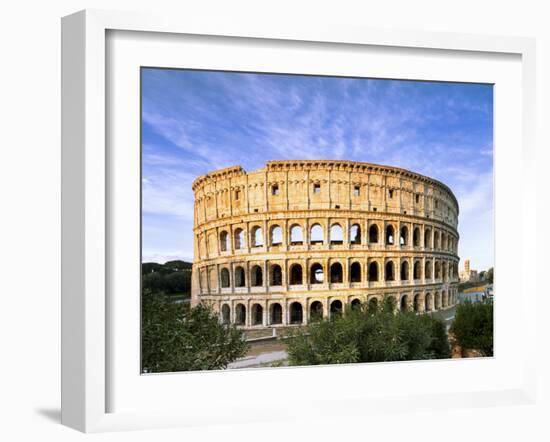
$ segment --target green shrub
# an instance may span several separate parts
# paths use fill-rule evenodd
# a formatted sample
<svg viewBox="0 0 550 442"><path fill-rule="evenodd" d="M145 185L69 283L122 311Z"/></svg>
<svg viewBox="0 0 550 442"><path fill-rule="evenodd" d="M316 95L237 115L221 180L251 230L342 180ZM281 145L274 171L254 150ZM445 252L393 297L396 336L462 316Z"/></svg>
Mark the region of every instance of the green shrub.
<svg viewBox="0 0 550 442"><path fill-rule="evenodd" d="M468 301L457 306L455 318L450 330L457 344L464 349L473 349L477 350L484 356L493 356L493 307L492 303L472 303Z"/></svg>

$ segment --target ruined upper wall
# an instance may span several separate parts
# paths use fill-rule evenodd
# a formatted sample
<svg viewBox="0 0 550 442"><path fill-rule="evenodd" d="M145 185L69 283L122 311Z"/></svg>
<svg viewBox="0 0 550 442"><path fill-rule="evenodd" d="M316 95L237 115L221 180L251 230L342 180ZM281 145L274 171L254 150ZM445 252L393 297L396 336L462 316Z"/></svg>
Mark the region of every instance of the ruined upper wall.
<svg viewBox="0 0 550 442"><path fill-rule="evenodd" d="M406 214L420 216L444 222L455 228L457 227L459 209L457 199L449 188L437 180L406 170L389 166L347 161L327 160L284 160L286 161L268 161L265 168L248 173L239 165L206 174L197 178L192 187L195 194L195 226L219 219L256 213L302 210L355 210Z"/></svg>

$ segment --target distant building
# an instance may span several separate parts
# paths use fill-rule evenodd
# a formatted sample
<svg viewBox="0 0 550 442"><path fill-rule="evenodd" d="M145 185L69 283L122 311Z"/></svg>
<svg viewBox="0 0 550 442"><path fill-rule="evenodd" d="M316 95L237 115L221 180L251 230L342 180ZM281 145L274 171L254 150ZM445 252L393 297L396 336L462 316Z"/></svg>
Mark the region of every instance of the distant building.
<svg viewBox="0 0 550 442"><path fill-rule="evenodd" d="M479 280L479 275L477 270L472 270L470 267L470 261L469 259L464 261L464 270L459 272L459 278L460 282L475 282Z"/></svg>

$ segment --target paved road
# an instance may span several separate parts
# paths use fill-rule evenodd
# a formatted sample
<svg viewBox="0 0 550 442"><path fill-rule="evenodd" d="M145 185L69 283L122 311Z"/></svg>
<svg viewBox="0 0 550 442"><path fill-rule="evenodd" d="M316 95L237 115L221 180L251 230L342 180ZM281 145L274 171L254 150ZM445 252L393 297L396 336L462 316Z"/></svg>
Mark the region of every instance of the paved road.
<svg viewBox="0 0 550 442"><path fill-rule="evenodd" d="M228 369L240 368L244 368L254 366L261 364L274 362L284 360L288 358L288 354L284 351L273 351L275 352L264 353L254 356L248 356L238 360L228 365Z"/></svg>

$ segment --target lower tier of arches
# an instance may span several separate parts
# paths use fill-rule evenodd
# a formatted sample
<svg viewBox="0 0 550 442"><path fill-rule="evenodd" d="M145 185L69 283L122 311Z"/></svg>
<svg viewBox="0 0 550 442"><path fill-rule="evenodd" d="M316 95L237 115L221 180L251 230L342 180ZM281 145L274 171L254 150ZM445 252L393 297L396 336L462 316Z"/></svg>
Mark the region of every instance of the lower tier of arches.
<svg viewBox="0 0 550 442"><path fill-rule="evenodd" d="M201 301L211 305L218 312L223 323L231 323L244 328L257 328L298 325L305 325L313 321L342 313L348 308L354 308L363 305L379 304L387 297L393 297L396 310L411 310L419 313L432 312L446 309L456 305L458 292L457 288L453 287L445 290L429 290L400 293L385 293L318 296L309 293L307 297L278 297L269 296L264 299L257 297L232 297L228 299L221 299L212 297L202 298Z"/></svg>

